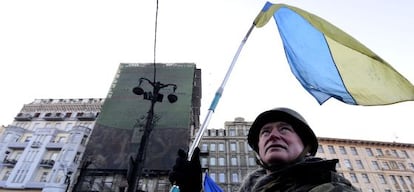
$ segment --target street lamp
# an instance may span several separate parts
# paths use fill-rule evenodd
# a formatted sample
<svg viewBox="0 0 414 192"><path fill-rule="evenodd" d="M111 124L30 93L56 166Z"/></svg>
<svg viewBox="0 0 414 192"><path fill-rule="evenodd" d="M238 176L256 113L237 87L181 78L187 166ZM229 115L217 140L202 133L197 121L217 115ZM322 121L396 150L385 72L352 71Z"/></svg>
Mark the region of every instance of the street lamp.
<svg viewBox="0 0 414 192"><path fill-rule="evenodd" d="M130 161L132 165L132 169L128 177L128 192L135 192L139 183L140 178L142 173L143 165L145 158L145 153L148 143L148 139L153 128L154 108L156 102L162 102L164 95L158 92L162 89L168 87L173 87L173 93L168 94L167 98L170 103L175 103L179 98L174 94L178 86L174 84L164 84L158 81L152 81L146 78L140 78L138 86L133 88L132 92L137 95L143 95L144 100L150 100L151 102L150 108L147 115L146 122L143 135L142 135L138 152L134 160L133 157L130 157ZM152 91L146 91L140 87L143 82L144 81L148 82L152 87Z"/></svg>

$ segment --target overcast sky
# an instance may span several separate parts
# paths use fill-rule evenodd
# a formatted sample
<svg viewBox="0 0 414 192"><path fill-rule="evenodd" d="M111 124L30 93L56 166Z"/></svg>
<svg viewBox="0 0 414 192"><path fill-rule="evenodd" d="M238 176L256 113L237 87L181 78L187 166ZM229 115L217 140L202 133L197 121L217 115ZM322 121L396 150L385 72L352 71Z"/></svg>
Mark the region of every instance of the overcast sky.
<svg viewBox="0 0 414 192"><path fill-rule="evenodd" d="M154 30L156 1L142 0L113 1L105 0L74 0L70 1L42 0L19 0L15 1L0 1L0 88L1 92L0 109L0 124L9 125L25 103L29 103L35 99L52 98L105 98L117 69L120 63L146 63L154 61ZM222 128L225 121L233 121L235 117L244 117L246 121L252 121L262 111L281 106L294 108L305 117L318 136L409 143L414 143L414 127L413 120L414 102L405 102L393 105L370 107L348 105L332 99L320 106L315 99L302 88L291 72L287 63L275 23L272 19L265 27L254 29L240 55L215 112L212 117L209 128ZM243 38L266 1L256 0L211 0L207 1L191 0L160 0L159 5L156 62L171 63L187 62L195 63L202 71L203 93L202 97L201 122L205 117L209 106ZM389 63L412 83L414 82L414 69L412 56L414 52L414 14L412 10L414 4L412 0L387 1L383 0L353 0L341 1L319 0L297 0L293 1L273 1L293 5L324 18L357 39Z"/></svg>

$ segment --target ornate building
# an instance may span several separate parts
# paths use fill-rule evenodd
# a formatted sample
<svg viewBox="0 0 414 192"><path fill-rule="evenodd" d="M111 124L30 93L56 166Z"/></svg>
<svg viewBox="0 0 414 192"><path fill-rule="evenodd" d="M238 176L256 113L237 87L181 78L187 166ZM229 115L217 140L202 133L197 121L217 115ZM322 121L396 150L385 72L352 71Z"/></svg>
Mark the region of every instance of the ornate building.
<svg viewBox="0 0 414 192"><path fill-rule="evenodd" d="M96 117L98 116L104 99L82 99L37 99L30 103L23 106L20 112L15 116L15 120L4 129L3 133L0 137L0 189L9 189L15 191L32 191L57 192L70 190L74 180L76 171L80 164L80 159L83 154L87 142L94 126Z"/></svg>

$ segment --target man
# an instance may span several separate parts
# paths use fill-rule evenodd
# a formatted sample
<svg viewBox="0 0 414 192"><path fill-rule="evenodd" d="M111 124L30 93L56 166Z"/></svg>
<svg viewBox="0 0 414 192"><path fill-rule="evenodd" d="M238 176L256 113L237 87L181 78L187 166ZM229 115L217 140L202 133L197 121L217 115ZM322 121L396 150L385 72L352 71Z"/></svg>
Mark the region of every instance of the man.
<svg viewBox="0 0 414 192"><path fill-rule="evenodd" d="M261 113L254 121L249 131L248 138L248 142L251 148L255 151L260 168L251 173L246 177L239 190L241 192L273 192L277 191L290 192L304 191L317 192L335 191L348 192L359 191L350 184L350 182L336 172L337 159L331 160L325 160L315 157L318 146L317 138L314 133L305 120L300 114L293 110L288 108L277 108ZM192 190L199 192L198 188Z"/></svg>

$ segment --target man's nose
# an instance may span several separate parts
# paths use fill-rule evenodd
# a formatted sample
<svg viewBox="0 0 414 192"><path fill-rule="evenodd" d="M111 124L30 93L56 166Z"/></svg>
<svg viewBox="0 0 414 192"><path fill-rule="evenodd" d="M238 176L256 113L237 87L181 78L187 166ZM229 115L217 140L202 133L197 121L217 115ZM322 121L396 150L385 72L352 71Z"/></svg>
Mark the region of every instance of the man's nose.
<svg viewBox="0 0 414 192"><path fill-rule="evenodd" d="M272 129L272 131L270 133L270 137L273 138L280 138L281 136L281 135L278 129L276 128Z"/></svg>

